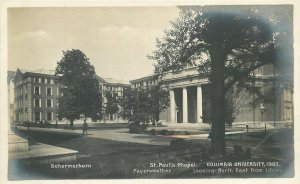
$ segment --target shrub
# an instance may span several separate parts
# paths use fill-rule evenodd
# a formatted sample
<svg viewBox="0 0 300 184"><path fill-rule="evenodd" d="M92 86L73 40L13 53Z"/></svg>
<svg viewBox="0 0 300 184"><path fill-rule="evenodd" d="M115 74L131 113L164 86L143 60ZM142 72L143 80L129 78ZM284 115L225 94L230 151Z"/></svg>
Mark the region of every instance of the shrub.
<svg viewBox="0 0 300 184"><path fill-rule="evenodd" d="M155 129L151 129L150 132L151 135L156 135L156 130Z"/></svg>
<svg viewBox="0 0 300 184"><path fill-rule="evenodd" d="M169 133L169 131L165 129L164 129L160 131L160 135L168 135Z"/></svg>
<svg viewBox="0 0 300 184"><path fill-rule="evenodd" d="M140 134L140 133L145 131L147 129L147 125L145 124L138 123L134 122L136 123L131 123L129 126L129 132L131 133L135 133Z"/></svg>
<svg viewBox="0 0 300 184"><path fill-rule="evenodd" d="M191 133L187 131L184 131L185 136L186 135L190 135Z"/></svg>

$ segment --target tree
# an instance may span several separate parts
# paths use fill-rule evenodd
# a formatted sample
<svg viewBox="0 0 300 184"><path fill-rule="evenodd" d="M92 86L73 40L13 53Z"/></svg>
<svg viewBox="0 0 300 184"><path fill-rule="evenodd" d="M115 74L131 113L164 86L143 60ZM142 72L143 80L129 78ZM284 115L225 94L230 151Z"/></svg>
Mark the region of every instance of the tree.
<svg viewBox="0 0 300 184"><path fill-rule="evenodd" d="M59 113L60 117L66 117L70 122L70 127L73 128L73 121L79 118L81 114L87 117L96 117L98 112L100 112L101 108L101 100L99 90L99 84L96 77L94 67L90 64L89 60L83 52L79 50L72 49L72 50L63 51L63 56L61 60L57 62L57 66L55 71L55 75L58 83L63 86L61 91L63 95L59 99Z"/></svg>
<svg viewBox="0 0 300 184"><path fill-rule="evenodd" d="M124 88L123 94L120 98L119 100L119 104L122 109L120 113L120 114L122 117L127 119L130 120L130 119L135 111L136 113L136 109L137 105L136 104L137 102L136 98L137 94L137 90L129 89L131 88L126 88L125 90Z"/></svg>
<svg viewBox="0 0 300 184"><path fill-rule="evenodd" d="M105 104L105 113L109 115L117 113L119 111L118 102L117 96L112 94L112 93L108 91L105 93L105 97L107 101Z"/></svg>
<svg viewBox="0 0 300 184"><path fill-rule="evenodd" d="M161 87L161 85L153 85L155 86L150 86L145 88L135 89L128 89L123 92L123 96L120 99L120 105L122 108L121 115L126 118L130 119L134 116L138 114L139 114L140 117L141 115L146 116L149 116L145 118L154 122L158 120L159 113L166 109L168 107L169 99L169 95L167 90Z"/></svg>
<svg viewBox="0 0 300 184"><path fill-rule="evenodd" d="M156 50L148 57L156 62L155 67L155 72L162 77L165 71L175 71L182 70L185 65L189 63L198 65L199 77L208 76L211 82L212 110L214 114L212 118L211 141L213 152L225 154L225 97L227 92L236 84L249 83L254 77L254 71L259 68L265 65L272 64L277 61L276 54L278 47L275 41L282 32L271 28L276 27L276 17L280 16L280 12L292 12L291 7L285 6L252 7L248 6L239 7L235 6L206 6L202 7L181 7L180 17L173 22L171 30L166 30L163 39L157 39Z"/></svg>
<svg viewBox="0 0 300 184"><path fill-rule="evenodd" d="M235 120L235 119L241 112L243 108L244 107L252 103L249 101L254 99L248 97L254 95L261 97L261 94L258 87L254 86L254 85L249 89L241 87L241 86L236 85L229 89L230 90L226 93L225 100L225 122L228 126L232 126L232 124Z"/></svg>
<svg viewBox="0 0 300 184"><path fill-rule="evenodd" d="M169 93L165 88L160 85L153 85L155 86L151 86L146 90L148 94L148 111L150 114L152 123L153 122L155 122L159 120L159 113L163 111L164 110L166 110L169 105Z"/></svg>

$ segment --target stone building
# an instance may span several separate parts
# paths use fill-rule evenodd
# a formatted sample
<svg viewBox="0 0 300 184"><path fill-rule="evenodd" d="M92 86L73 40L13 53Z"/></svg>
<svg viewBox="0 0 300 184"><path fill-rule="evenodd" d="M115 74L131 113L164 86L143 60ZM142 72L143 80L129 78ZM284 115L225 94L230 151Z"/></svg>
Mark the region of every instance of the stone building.
<svg viewBox="0 0 300 184"><path fill-rule="evenodd" d="M58 120L58 97L62 95L60 88L63 87L55 82L54 70L49 70L41 69L32 71L28 70L21 69L17 69L12 80L14 85L14 121L19 122L26 121L30 121L34 122L41 121L53 122ZM99 90L102 97L102 100L104 107L106 102L105 92L109 91L115 96L121 96L124 89L130 87L128 83L121 81L116 80L109 78L102 78L97 76L99 83ZM118 120L118 116L115 114L110 114L105 116L107 120L112 120L110 121Z"/></svg>
<svg viewBox="0 0 300 184"><path fill-rule="evenodd" d="M110 78L102 78L98 76L97 77L99 82L99 86L100 94L103 100L102 101L102 105L104 110L107 102L106 96L105 96L107 92L111 93L112 97L117 98L123 95L123 91L129 88L130 88L130 84L128 82L120 80L118 80ZM118 116L118 113L111 114L107 114L103 112L103 117L105 121L117 121L119 122L123 120L122 118ZM120 106L119 107L119 111L121 111L122 110Z"/></svg>
<svg viewBox="0 0 300 184"><path fill-rule="evenodd" d="M53 70L45 70L43 69L31 71L22 69L17 69L16 73L13 79L14 87L14 120L18 122L23 121L35 121L33 122L41 121L45 121L45 120L49 122L54 121L57 119L58 102L57 98L61 95L59 88L61 87L55 83L55 78Z"/></svg>
<svg viewBox="0 0 300 184"><path fill-rule="evenodd" d="M188 66L179 72L165 72L162 78L158 80L154 80L154 75L151 75L130 81L131 87L134 88L145 87L149 85L154 85L159 82L169 90L169 96L170 100L168 109L165 111L160 113L160 120L172 123L209 123L211 118L214 114L211 111L211 101L209 83L208 78L199 76L196 66ZM285 121L292 121L293 111L293 100L291 91L280 88L280 84L276 83L274 79L274 73L271 66L265 66L255 71L257 79L255 83L257 85L261 85L262 93L273 91L274 99L270 102L258 102L254 94L246 94L241 105L239 114L235 118L235 122L258 122L262 121L266 122Z"/></svg>

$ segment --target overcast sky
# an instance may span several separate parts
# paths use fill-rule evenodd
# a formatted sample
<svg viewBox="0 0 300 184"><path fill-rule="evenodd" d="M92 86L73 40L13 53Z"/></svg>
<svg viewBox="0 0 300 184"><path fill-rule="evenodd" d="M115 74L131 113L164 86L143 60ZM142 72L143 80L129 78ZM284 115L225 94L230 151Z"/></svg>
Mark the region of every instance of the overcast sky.
<svg viewBox="0 0 300 184"><path fill-rule="evenodd" d="M31 70L43 68L55 70L56 62L62 58L62 50L73 49L80 49L86 54L90 61L94 66L98 75L104 77L111 77L117 79L130 80L144 76L153 72L152 62L147 59L146 55L151 53L155 48L155 38L163 36L163 30L170 27L170 22L178 17L179 10L175 7L104 7L100 8L12 8L8 9L8 70L15 70L21 68Z"/></svg>

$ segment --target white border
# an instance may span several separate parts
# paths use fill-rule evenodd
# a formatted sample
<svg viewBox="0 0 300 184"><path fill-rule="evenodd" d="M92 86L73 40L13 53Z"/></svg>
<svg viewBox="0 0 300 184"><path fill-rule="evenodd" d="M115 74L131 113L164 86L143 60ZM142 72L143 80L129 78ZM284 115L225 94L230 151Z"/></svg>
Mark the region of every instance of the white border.
<svg viewBox="0 0 300 184"><path fill-rule="evenodd" d="M300 183L298 174L299 170L299 165L298 156L300 155L298 142L300 139L298 130L300 129L297 120L300 120L300 114L298 109L300 101L298 94L299 90L299 75L296 69L300 69L299 64L299 40L300 26L298 25L299 21L299 14L300 8L299 3L295 0L245 0L241 1L233 0L206 0L182 1L162 0L141 1L135 0L131 1L103 0L89 0L85 1L73 0L22 0L0 0L1 11L0 20L1 25L0 38L0 77L1 79L0 84L1 88L0 99L1 104L0 111L0 143L1 147L0 170L0 183L28 183L32 184L39 183L65 182L80 183L84 182L95 183L103 182L106 183L150 183L186 183L186 182L193 183L222 183L238 184L245 183L254 183L258 182L263 184L266 183L278 184L285 183ZM12 7L72 7L115 6L163 6L186 5L248 5L254 4L258 5L279 4L290 4L294 5L294 51L295 55L294 60L294 77L295 81L294 86L295 94L294 92L295 136L295 178L257 179L188 179L170 179L166 180L152 179L109 180L58 180L39 180L35 181L31 180L17 181L7 181L7 166L8 158L7 151L8 147L7 124L8 120L7 97L7 57L7 8Z"/></svg>

